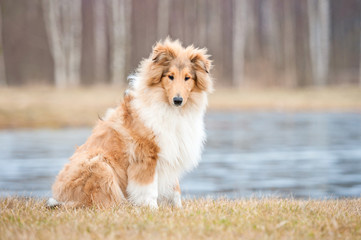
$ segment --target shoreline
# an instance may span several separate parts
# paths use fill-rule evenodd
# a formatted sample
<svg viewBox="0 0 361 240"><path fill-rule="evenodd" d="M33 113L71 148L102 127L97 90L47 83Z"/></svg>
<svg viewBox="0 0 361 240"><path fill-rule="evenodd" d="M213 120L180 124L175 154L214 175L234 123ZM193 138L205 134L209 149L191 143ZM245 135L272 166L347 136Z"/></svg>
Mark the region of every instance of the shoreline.
<svg viewBox="0 0 361 240"><path fill-rule="evenodd" d="M116 107L122 100L124 89L118 89L107 86L96 86L94 87L88 87L65 89L57 89L50 87L22 87L0 88L0 129L35 128L89 127L94 126L98 118L104 114L107 108ZM283 112L297 113L298 112L314 112L361 113L361 88L355 87L330 87L328 88L303 88L299 89L273 88L218 89L209 96L209 106L207 112L237 111L254 112L254 111Z"/></svg>

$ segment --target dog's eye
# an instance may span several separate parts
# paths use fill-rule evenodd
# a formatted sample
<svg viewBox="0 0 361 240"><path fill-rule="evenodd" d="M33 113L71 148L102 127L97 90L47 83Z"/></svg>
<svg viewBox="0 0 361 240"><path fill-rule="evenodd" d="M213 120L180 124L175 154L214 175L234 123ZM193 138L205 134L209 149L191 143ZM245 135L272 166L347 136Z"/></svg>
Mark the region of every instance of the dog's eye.
<svg viewBox="0 0 361 240"><path fill-rule="evenodd" d="M167 77L171 80L174 80L174 76L170 75Z"/></svg>
<svg viewBox="0 0 361 240"><path fill-rule="evenodd" d="M186 78L185 76L185 81L189 80L191 78L187 76Z"/></svg>

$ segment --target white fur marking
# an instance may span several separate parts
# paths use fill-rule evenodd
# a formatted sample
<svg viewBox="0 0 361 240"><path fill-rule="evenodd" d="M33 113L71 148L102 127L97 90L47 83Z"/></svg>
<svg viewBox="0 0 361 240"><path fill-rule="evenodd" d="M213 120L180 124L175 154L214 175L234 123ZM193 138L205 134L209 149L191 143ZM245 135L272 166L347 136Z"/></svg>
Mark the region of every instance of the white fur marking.
<svg viewBox="0 0 361 240"><path fill-rule="evenodd" d="M204 121L204 115L208 100L206 92L191 92L192 102L187 102L183 107L176 107L172 106L166 101L164 101L164 89L149 88L145 82L146 76L131 76L131 87L134 98L132 105L145 125L152 130L156 138L156 142L160 149L158 157L156 172L158 173L158 190L159 198L165 198L172 201L172 197L174 193L174 187L184 172L189 171L198 165L205 140ZM179 195L178 199L173 199L177 205L181 204Z"/></svg>
<svg viewBox="0 0 361 240"><path fill-rule="evenodd" d="M59 202L53 198L49 198L47 202L47 206L51 208L56 207L62 205L62 204L63 203Z"/></svg>
<svg viewBox="0 0 361 240"><path fill-rule="evenodd" d="M184 172L192 169L197 166L200 159L205 137L203 118L207 100L205 93L199 95L199 100L200 108L195 107L187 110L186 112L182 112L182 109L173 107L164 102L156 102L149 106L145 106L141 99L135 98L133 103L145 125L151 129L155 134L157 143L160 148L159 157L157 164L157 170L159 181L158 185L160 196L167 196L173 192L173 188L178 180Z"/></svg>
<svg viewBox="0 0 361 240"><path fill-rule="evenodd" d="M103 118L104 121L108 120L116 111L116 109L114 108L108 108Z"/></svg>
<svg viewBox="0 0 361 240"><path fill-rule="evenodd" d="M172 202L173 205L178 208L182 208L181 195L178 191L174 191Z"/></svg>
<svg viewBox="0 0 361 240"><path fill-rule="evenodd" d="M128 197L129 201L138 206L147 206L153 209L157 209L158 207L157 203L158 193L158 175L156 172L153 182L150 184L144 185L140 184L135 181L131 179L129 180L127 188Z"/></svg>

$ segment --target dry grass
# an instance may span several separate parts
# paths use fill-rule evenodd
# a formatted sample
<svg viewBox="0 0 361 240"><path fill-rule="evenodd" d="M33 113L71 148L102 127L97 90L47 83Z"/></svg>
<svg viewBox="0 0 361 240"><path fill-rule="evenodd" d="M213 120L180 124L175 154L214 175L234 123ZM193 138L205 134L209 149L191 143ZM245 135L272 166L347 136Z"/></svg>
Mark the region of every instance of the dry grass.
<svg viewBox="0 0 361 240"><path fill-rule="evenodd" d="M210 107L214 109L231 109L254 110L265 110L288 111L352 111L361 112L361 88L341 87L337 88L301 88L297 89L275 88L267 88L243 89L239 90L235 89L221 89L211 96L210 101Z"/></svg>
<svg viewBox="0 0 361 240"><path fill-rule="evenodd" d="M98 209L94 208L86 209L46 209L44 201L29 199L9 198L0 200L0 233L1 239L128 239L276 239L361 239L361 199L350 199L321 201L317 200L271 199L225 200L185 200L183 209L174 209L170 207L161 207L157 212L144 208L136 208L129 206L121 206L111 209Z"/></svg>
<svg viewBox="0 0 361 240"><path fill-rule="evenodd" d="M54 127L77 126L93 126L97 119L97 115L102 115L108 107L114 107L122 98L123 94L123 90L103 86L99 87L59 90L52 88L41 87L25 88L0 88L0 128L35 127ZM361 112L361 88L343 87L345 88L309 89L279 89L275 88L261 89L219 89L210 96L210 109L223 110L266 110L289 111L352 111Z"/></svg>
<svg viewBox="0 0 361 240"><path fill-rule="evenodd" d="M101 116L107 108L116 106L118 102L122 99L122 91L103 87L95 88L86 88L59 90L52 88L39 87L37 88L12 88L0 89L0 128L33 127L55 127L78 126L93 126L99 115Z"/></svg>

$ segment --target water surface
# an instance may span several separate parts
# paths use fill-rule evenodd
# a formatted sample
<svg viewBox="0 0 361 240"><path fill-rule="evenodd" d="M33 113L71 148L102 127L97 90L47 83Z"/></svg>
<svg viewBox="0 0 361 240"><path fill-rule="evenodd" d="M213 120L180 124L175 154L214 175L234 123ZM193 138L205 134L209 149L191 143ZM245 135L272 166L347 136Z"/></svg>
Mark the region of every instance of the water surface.
<svg viewBox="0 0 361 240"><path fill-rule="evenodd" d="M212 196L244 197L269 195L278 196L290 196L306 198L361 197L361 115L352 113L288 113L266 112L209 112L206 117L206 123L208 139L199 167L190 173L186 174L181 181L181 187L184 194L191 197ZM47 197L51 195L51 186L58 172L68 160L77 145L81 145L91 133L91 128L65 128L67 129L13 130L0 130L0 196L17 195Z"/></svg>

